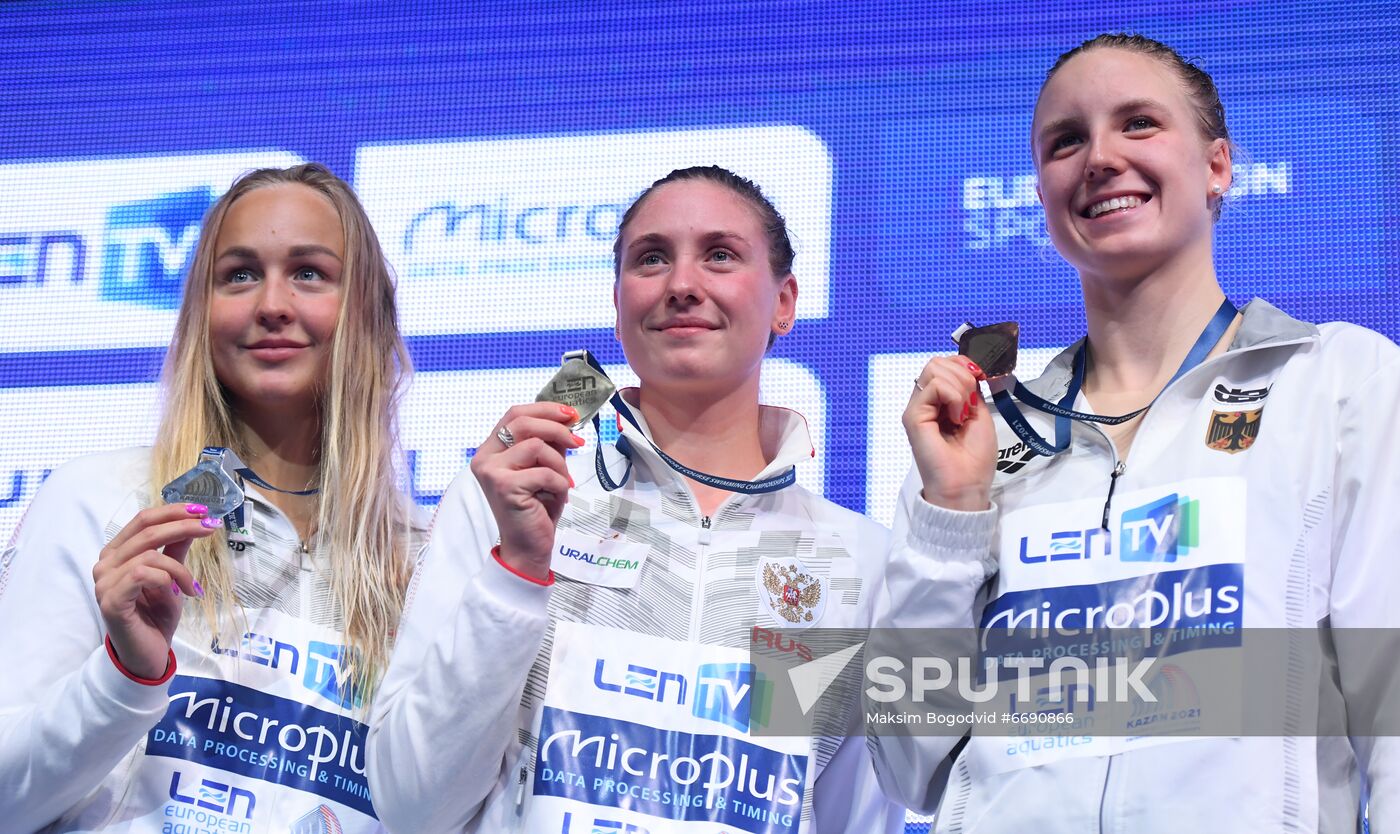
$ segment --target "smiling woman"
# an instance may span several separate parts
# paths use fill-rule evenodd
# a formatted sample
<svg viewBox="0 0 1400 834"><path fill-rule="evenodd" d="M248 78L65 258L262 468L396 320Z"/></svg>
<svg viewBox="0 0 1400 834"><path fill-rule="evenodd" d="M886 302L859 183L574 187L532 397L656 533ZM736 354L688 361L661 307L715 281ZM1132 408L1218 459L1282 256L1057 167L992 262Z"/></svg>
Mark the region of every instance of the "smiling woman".
<svg viewBox="0 0 1400 834"><path fill-rule="evenodd" d="M391 275L359 202L346 184L318 164L253 171L237 181L206 215L164 370L165 404L155 447L97 454L60 467L45 481L2 563L0 630L31 634L39 623L51 625L47 639L0 641L0 795L6 796L6 830L99 831L160 828L194 802L265 832L284 831L322 810L345 832L380 832L360 767L364 714L385 663L412 562L426 527L394 480L393 410L409 362L397 329ZM196 503L162 504L160 488L193 466L207 446L233 450L245 465L242 505L224 519ZM260 738L243 729L257 721L265 728ZM202 708L218 703L223 720Z"/></svg>
<svg viewBox="0 0 1400 834"><path fill-rule="evenodd" d="M1097 714L1051 699L1026 715L1067 714L1107 734L1008 746L1002 738L975 736L950 759L953 739L876 736L877 766L885 790L920 810L939 808L937 831L1342 831L1359 831L1367 791L1374 830L1400 829L1400 747L1375 722L1400 702L1400 677L1392 660L1347 646L1329 673L1308 677L1311 660L1295 646L1340 643L1339 629L1400 627L1400 575L1393 558L1400 522L1393 508L1400 457L1393 420L1400 407L1400 350L1383 336L1346 323L1305 324L1257 298L1238 312L1221 289L1214 266L1215 221L1233 173L1222 104L1209 76L1162 44L1139 36L1104 35L1065 53L1052 69L1035 106L1031 144L1047 226L1056 249L1080 274L1089 334L1054 359L1034 383L997 382L997 441L974 442L994 421L989 409L974 407L971 420L954 417L955 362L930 361L905 416L916 461L894 525L901 556L891 568L890 604L880 624L891 627L987 626L1024 619L1071 626L1087 611L1112 611L1123 628L1231 629L1226 645L1177 653L1151 683L1165 702L1173 684L1209 692L1207 675L1191 680L1192 663L1264 664L1257 655L1241 656L1242 629L1295 629L1293 648L1267 664L1297 672L1260 703L1218 700L1174 712L1135 702L1131 737ZM1202 737L1198 715L1252 715L1255 738ZM1284 716L1308 715L1351 728L1356 737L1304 737ZM975 560L950 559L951 529L986 545ZM1161 608L1154 587L1195 588L1202 601ZM996 474L995 449L1035 449L1025 466ZM1210 736L1245 735L1244 725L1226 723Z"/></svg>
<svg viewBox="0 0 1400 834"><path fill-rule="evenodd" d="M569 829L571 819L625 820L643 831L677 818L739 830L763 818L773 831L877 834L902 828L902 810L879 796L862 739L759 738L748 731L764 710L750 681L715 671L748 669L750 642L773 627L867 627L881 579L887 530L794 484L793 466L815 455L803 418L791 411L759 404L759 380L769 341L790 331L798 289L784 220L753 183L721 168L675 170L648 189L625 213L615 246L616 334L641 385L615 397L622 440L602 458L567 457L585 442L569 430L580 415L569 407L543 401L511 408L443 498L371 731L368 767L378 809L390 826L405 831L554 832ZM588 753L593 740L626 746L619 756ZM619 487L603 469L620 467L619 452L632 468ZM667 771L634 763L674 759Z"/></svg>

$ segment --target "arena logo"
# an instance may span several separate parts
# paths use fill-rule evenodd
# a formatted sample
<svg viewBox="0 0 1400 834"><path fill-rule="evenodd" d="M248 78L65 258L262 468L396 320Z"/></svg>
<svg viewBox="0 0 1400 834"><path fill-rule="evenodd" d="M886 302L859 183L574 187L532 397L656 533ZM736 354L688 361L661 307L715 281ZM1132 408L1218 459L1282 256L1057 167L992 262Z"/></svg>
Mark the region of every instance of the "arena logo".
<svg viewBox="0 0 1400 834"><path fill-rule="evenodd" d="M803 244L795 269L802 277L799 317L826 316L832 192L832 161L822 142L805 129L793 126L559 136L360 147L356 160L356 188L401 280L399 291L401 321L409 334L603 328L612 326L613 243L624 211L647 186L673 169L700 164L719 164L757 181L786 218L793 235Z"/></svg>
<svg viewBox="0 0 1400 834"><path fill-rule="evenodd" d="M1006 176L976 175L961 180L961 205L964 215L965 248L972 250L1001 249L1019 240L1036 248L1050 245L1044 214L1036 191L1037 179L1033 172ZM1233 183L1227 199L1293 194L1293 166L1289 161L1236 163L1233 167Z"/></svg>

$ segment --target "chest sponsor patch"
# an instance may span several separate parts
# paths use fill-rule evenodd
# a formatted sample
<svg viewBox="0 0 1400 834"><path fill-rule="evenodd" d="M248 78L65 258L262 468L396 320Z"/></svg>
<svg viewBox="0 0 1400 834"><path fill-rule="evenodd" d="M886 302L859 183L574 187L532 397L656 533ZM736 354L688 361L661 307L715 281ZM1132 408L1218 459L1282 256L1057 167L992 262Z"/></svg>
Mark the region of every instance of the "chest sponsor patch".
<svg viewBox="0 0 1400 834"><path fill-rule="evenodd" d="M551 567L555 573L580 582L621 589L630 589L636 586L649 550L648 543L628 541L614 531L606 537L584 534L577 530L561 529L557 531Z"/></svg>
<svg viewBox="0 0 1400 834"><path fill-rule="evenodd" d="M545 698L539 712L534 774L522 831L570 834L717 834L798 834L813 777L809 738L750 735L750 727L768 726L772 683L761 678L742 649L668 640L602 627L560 622L556 633Z"/></svg>
<svg viewBox="0 0 1400 834"><path fill-rule="evenodd" d="M1216 402L1223 404L1247 404L1261 402L1268 396L1272 386L1255 389L1230 388L1222 384L1217 384L1213 390L1213 395Z"/></svg>

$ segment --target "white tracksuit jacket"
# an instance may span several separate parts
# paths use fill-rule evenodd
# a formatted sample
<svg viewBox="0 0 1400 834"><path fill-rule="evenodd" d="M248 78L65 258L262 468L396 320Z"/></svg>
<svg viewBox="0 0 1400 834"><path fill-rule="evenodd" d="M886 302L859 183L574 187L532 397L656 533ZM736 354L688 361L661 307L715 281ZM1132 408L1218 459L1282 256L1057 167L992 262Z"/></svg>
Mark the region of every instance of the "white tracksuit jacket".
<svg viewBox="0 0 1400 834"><path fill-rule="evenodd" d="M788 613L817 628L868 626L886 560L887 529L794 485L762 495L732 495L712 517L702 518L684 480L657 457L637 427L624 422L620 429L631 441L634 468L629 482L611 494L598 485L591 446L568 460L575 483L556 536L555 583L545 587L512 574L488 554L499 535L483 493L469 470L458 476L442 498L386 679L377 697L369 747L369 776L381 818L393 832L626 832L713 831L713 823L671 828L665 796L679 793L690 772L681 768L681 781L628 775L621 762L593 761L593 747L574 757L585 783L565 788L563 766L536 768L541 723L559 718L587 722L603 737L618 731L637 754L631 766L655 751L699 756L723 729L721 723L690 716L701 708L704 673L696 653L730 653L730 661L747 659L753 626L790 627L764 599L758 575L763 563L795 564L820 579L824 608L800 604ZM750 816L731 823L733 831L888 832L901 830L903 810L880 796L863 738L810 740L786 740L816 778L806 797L779 791L773 805L791 816L756 824ZM804 419L790 411L764 407L760 429L779 451L760 477L772 476L814 455ZM600 773L628 786L628 793L592 791ZM747 735L741 731L723 747L737 763ZM624 460L610 446L606 451L614 479L621 476ZM661 669L674 670L674 677L655 686ZM558 798L569 789L587 805ZM752 763L768 755L750 750Z"/></svg>
<svg viewBox="0 0 1400 834"><path fill-rule="evenodd" d="M1247 628L1400 628L1400 348L1376 333L1348 324L1306 325L1255 299L1228 351L1196 367L1167 388L1142 421L1112 499L1110 547L1054 547L1085 542L1070 533L1098 528L1117 456L1111 442L1092 424L1075 423L1072 450L1054 458L1032 457L999 419L1000 452L991 512L962 515L938 510L920 500L916 473L905 485L893 534L898 545L880 623L894 627L972 626L1037 608L1056 613L1087 598L1110 603L1155 582L1185 578L1222 615ZM1074 748L1031 765L1001 737L976 737L950 762L951 738L871 737L880 781L889 794L919 809L939 808L937 832L1134 832L1356 832L1363 780L1369 781L1371 832L1400 831L1400 739L1328 737L1191 738L1150 746ZM1198 509L1199 540L1167 561L1132 561L1133 532L1122 521L1168 496ZM1062 396L1070 379L1071 346L1029 388L1052 402ZM1400 678L1391 663L1341 674L1342 696L1370 675L1369 687L1389 678L1392 695ZM949 524L958 522L991 546L986 559L967 558ZM1053 417L1022 407L1042 436L1053 437ZM976 587L989 577L988 592L975 603ZM1082 394L1074 408L1089 408Z"/></svg>
<svg viewBox="0 0 1400 834"><path fill-rule="evenodd" d="M173 639L178 669L166 686L147 686L125 678L103 649L105 629L94 595L92 570L102 548L148 501L149 448L134 448L85 456L56 469L42 484L0 562L0 831L189 834L338 834L382 832L370 805L364 771L364 719L340 684L341 627L324 552L304 550L290 521L251 486L247 488L251 540L233 544L234 581L247 631L235 646L218 646L209 636L200 612L189 604ZM416 547L426 534L425 513L414 533Z"/></svg>

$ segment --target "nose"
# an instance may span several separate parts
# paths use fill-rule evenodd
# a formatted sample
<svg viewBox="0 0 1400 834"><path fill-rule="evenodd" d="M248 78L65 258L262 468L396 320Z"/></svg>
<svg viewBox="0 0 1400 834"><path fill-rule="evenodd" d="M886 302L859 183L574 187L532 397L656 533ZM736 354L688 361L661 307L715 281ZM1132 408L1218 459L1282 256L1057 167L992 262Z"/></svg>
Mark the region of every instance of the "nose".
<svg viewBox="0 0 1400 834"><path fill-rule="evenodd" d="M273 328L289 323L293 317L293 309L292 302L295 291L288 276L274 275L266 278L261 285L256 312L259 321L264 327Z"/></svg>
<svg viewBox="0 0 1400 834"><path fill-rule="evenodd" d="M1123 163L1116 135L1109 133L1091 137L1088 152L1085 156L1085 179L1091 181L1111 177L1123 172Z"/></svg>
<svg viewBox="0 0 1400 834"><path fill-rule="evenodd" d="M682 258L668 271L666 289L668 305L684 307L699 303L704 297L704 285L700 267L688 258Z"/></svg>

